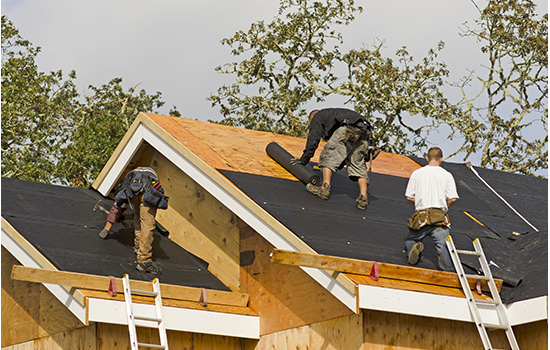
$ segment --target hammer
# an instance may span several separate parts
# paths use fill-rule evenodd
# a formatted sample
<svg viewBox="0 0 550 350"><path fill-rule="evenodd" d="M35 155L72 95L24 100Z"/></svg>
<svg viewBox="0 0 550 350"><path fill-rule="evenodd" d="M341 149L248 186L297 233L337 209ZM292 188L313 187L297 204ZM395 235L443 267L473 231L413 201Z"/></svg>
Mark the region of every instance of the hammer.
<svg viewBox="0 0 550 350"><path fill-rule="evenodd" d="M93 209L93 211L97 211L98 210L108 215L109 213L110 212L101 206L99 204L101 200L97 202ZM124 227L129 227L129 224L127 223L123 220L119 221L122 223Z"/></svg>

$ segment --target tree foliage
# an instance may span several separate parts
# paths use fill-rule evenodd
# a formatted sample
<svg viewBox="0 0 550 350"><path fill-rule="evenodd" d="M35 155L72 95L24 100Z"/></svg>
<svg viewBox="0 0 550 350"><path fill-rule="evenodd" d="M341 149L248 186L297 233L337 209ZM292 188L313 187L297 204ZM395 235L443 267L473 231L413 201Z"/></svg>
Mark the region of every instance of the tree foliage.
<svg viewBox="0 0 550 350"><path fill-rule="evenodd" d="M220 87L217 92L209 97L213 107L219 105L223 117L222 124L297 136L307 135L306 111L302 106L312 99L323 101L323 94L318 91L314 85L334 82L337 78L332 71L334 60L340 56L338 45L342 43L342 36L334 31L333 26L349 24L354 18L354 13L363 11L361 7L354 7L354 0L315 2L305 0L282 0L277 18L267 25L263 21L252 24L248 32L239 31L233 37L222 40L222 44L233 47L232 54L238 56L247 54L251 56L238 63L231 63L216 68L217 72L236 75L236 83Z"/></svg>
<svg viewBox="0 0 550 350"><path fill-rule="evenodd" d="M58 183L72 186L87 187L93 182L140 111L151 112L163 105L160 92L150 96L144 89L137 91L137 85L124 92L121 78L116 78L100 87L89 86L90 94L80 96L75 86L76 74L73 70L65 81L62 71L46 73L40 72L35 62L35 58L40 52L40 48L21 37L18 30L6 16L2 17L2 176L49 183ZM174 105L169 115L181 116Z"/></svg>
<svg viewBox="0 0 550 350"><path fill-rule="evenodd" d="M532 174L536 170L548 168L548 130L547 126L548 110L548 52L547 13L538 20L535 11L535 4L530 0L491 0L480 13L476 28L465 27L462 35L475 37L484 44L481 49L488 59L483 75L476 76L482 86L481 90L477 95L471 96L468 91L474 75L470 74L459 85L464 96L465 118L457 122L456 126L464 138L464 142L455 153L464 152L466 160L473 154L479 153L481 157L481 166L513 172ZM537 131L540 137L536 137Z"/></svg>
<svg viewBox="0 0 550 350"><path fill-rule="evenodd" d="M34 59L41 50L22 37L8 18L2 15L2 68L1 95L2 117L1 121L2 131L2 176L45 182L54 182L56 161L60 156L62 146L67 140L74 109L73 110L74 99L77 94L74 82L74 71L70 75L69 80L64 81L62 71L46 73L39 71Z"/></svg>
<svg viewBox="0 0 550 350"><path fill-rule="evenodd" d="M429 133L445 124L450 128L449 145L458 145L452 155L462 154L465 160L475 159L481 152L481 166L528 174L547 167L547 135L537 139L528 138L529 128L547 129L547 15L537 21L532 0L490 0L477 21L480 29L467 29L463 35L473 35L486 44L482 49L489 59L486 78L479 77L488 101L484 107L479 106L480 99L469 97L471 76L460 82L465 99L457 103L450 101L444 93L449 71L447 65L436 58L445 45L441 42L416 64L406 47L397 50L395 60L382 55L382 45L341 52L342 36L334 29L339 25L350 23L361 9L351 0L281 0L278 16L269 25L263 22L253 23L248 32L239 31L233 37L223 40L221 44L230 45L235 56L247 54L249 58L215 68L218 72L235 75L235 83L221 87L209 97L213 107L219 105L224 124L302 137L307 136L307 123L303 106L309 102L323 102L329 94L347 96L346 104L366 116L375 128L375 135L382 149L393 153L412 154L424 153L429 146Z"/></svg>
<svg viewBox="0 0 550 350"><path fill-rule="evenodd" d="M375 137L383 151L405 154L415 154L428 148L427 135L441 124L449 120L460 118L461 110L446 99L440 89L444 84L449 72L446 65L436 61L437 53L444 48L444 43L440 42L436 50L430 49L427 56L415 64L413 58L404 46L396 52L397 61L383 57L381 51L382 43L373 49L352 50L341 58L347 64L348 75L343 83L328 92L335 93L350 97L346 102L352 104L356 111L367 116L374 127Z"/></svg>

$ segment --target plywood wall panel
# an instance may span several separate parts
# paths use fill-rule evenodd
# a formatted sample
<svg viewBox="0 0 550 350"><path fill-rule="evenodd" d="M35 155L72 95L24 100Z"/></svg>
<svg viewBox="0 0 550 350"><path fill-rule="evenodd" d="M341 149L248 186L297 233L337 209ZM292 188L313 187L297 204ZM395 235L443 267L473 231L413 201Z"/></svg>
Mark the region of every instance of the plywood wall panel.
<svg viewBox="0 0 550 350"><path fill-rule="evenodd" d="M240 290L239 273L239 230L236 224L236 216L215 198L160 153L155 152L149 165L155 169L166 194L169 198L169 208L165 210L158 210L156 220L170 232L170 239L192 253L198 256L210 264L209 270L227 286L236 293Z"/></svg>
<svg viewBox="0 0 550 350"><path fill-rule="evenodd" d="M478 331L473 323L464 322L385 312L363 310L363 326L364 332L363 336L365 349L423 350L434 349L459 350L473 350L482 349L483 347ZM488 332L492 343L495 348L509 348L506 337L503 331Z"/></svg>
<svg viewBox="0 0 550 350"><path fill-rule="evenodd" d="M260 331L262 335L334 318L353 314L350 310L329 292L298 267L277 264L269 262L269 256L273 249L272 245L252 229L240 220L241 230L241 291L250 295L249 307L260 316Z"/></svg>
<svg viewBox="0 0 550 350"><path fill-rule="evenodd" d="M84 326L70 311L41 284L28 282L16 281L11 279L11 271L14 264L21 264L2 246L1 253L2 264L1 283L2 288L1 293L2 302L1 313L2 320L1 325L2 347L20 343L54 334L63 331L67 331Z"/></svg>

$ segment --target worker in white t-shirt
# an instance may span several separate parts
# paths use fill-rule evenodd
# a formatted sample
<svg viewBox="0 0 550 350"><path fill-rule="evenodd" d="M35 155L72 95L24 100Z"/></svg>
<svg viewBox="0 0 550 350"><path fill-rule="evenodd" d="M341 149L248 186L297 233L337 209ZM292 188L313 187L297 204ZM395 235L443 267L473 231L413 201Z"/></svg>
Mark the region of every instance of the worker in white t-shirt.
<svg viewBox="0 0 550 350"><path fill-rule="evenodd" d="M409 221L409 232L406 238L406 250L409 264L413 265L417 264L424 248L422 241L426 236L432 236L439 258L439 267L445 271L455 271L444 239L449 235L450 224L447 211L459 198L453 175L441 167L443 155L441 148L433 147L429 149L427 158L428 164L412 173L407 186L405 194L406 198L415 205L415 214Z"/></svg>

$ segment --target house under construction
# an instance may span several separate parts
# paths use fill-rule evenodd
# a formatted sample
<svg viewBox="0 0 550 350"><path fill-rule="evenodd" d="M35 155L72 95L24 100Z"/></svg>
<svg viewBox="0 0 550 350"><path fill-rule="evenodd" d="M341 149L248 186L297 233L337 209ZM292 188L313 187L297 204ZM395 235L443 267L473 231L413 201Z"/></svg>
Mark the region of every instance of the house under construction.
<svg viewBox="0 0 550 350"><path fill-rule="evenodd" d="M457 274L439 271L434 245L428 240L419 265L409 266L404 251L406 221L415 209L403 196L410 173L424 165L425 160L382 152L373 162L367 211L356 209L357 185L347 179L345 168L333 175L331 199L324 201L304 191L304 185L266 154L266 146L273 141L297 157L306 145L303 139L179 118L140 113L90 189L78 189L2 178L2 320L2 349L131 349L122 277L128 275L134 288L150 290L153 277L160 279L163 317L170 349L483 349L484 345ZM521 349L546 349L548 345L548 191L546 179L475 168L462 164L442 163L455 177L460 199L449 211L452 237L458 249L473 250L472 241L480 241L506 311L506 316ZM153 257L164 273L155 277L135 270L132 221L116 224L107 240L97 236L107 218L101 208L109 210L118 181L138 165L154 167L169 199L169 208L157 211ZM511 348L504 329L488 332L493 348ZM159 344L159 331L153 328L138 327L138 338L145 343ZM469 278L471 289L482 288L482 294L473 293L475 299L491 303L487 282ZM153 299L143 296L133 300L135 308L147 313L155 308ZM462 264L469 275L483 273L475 258L463 258ZM478 310L486 322L500 324L499 315L489 308ZM309 166L314 173L322 143Z"/></svg>

